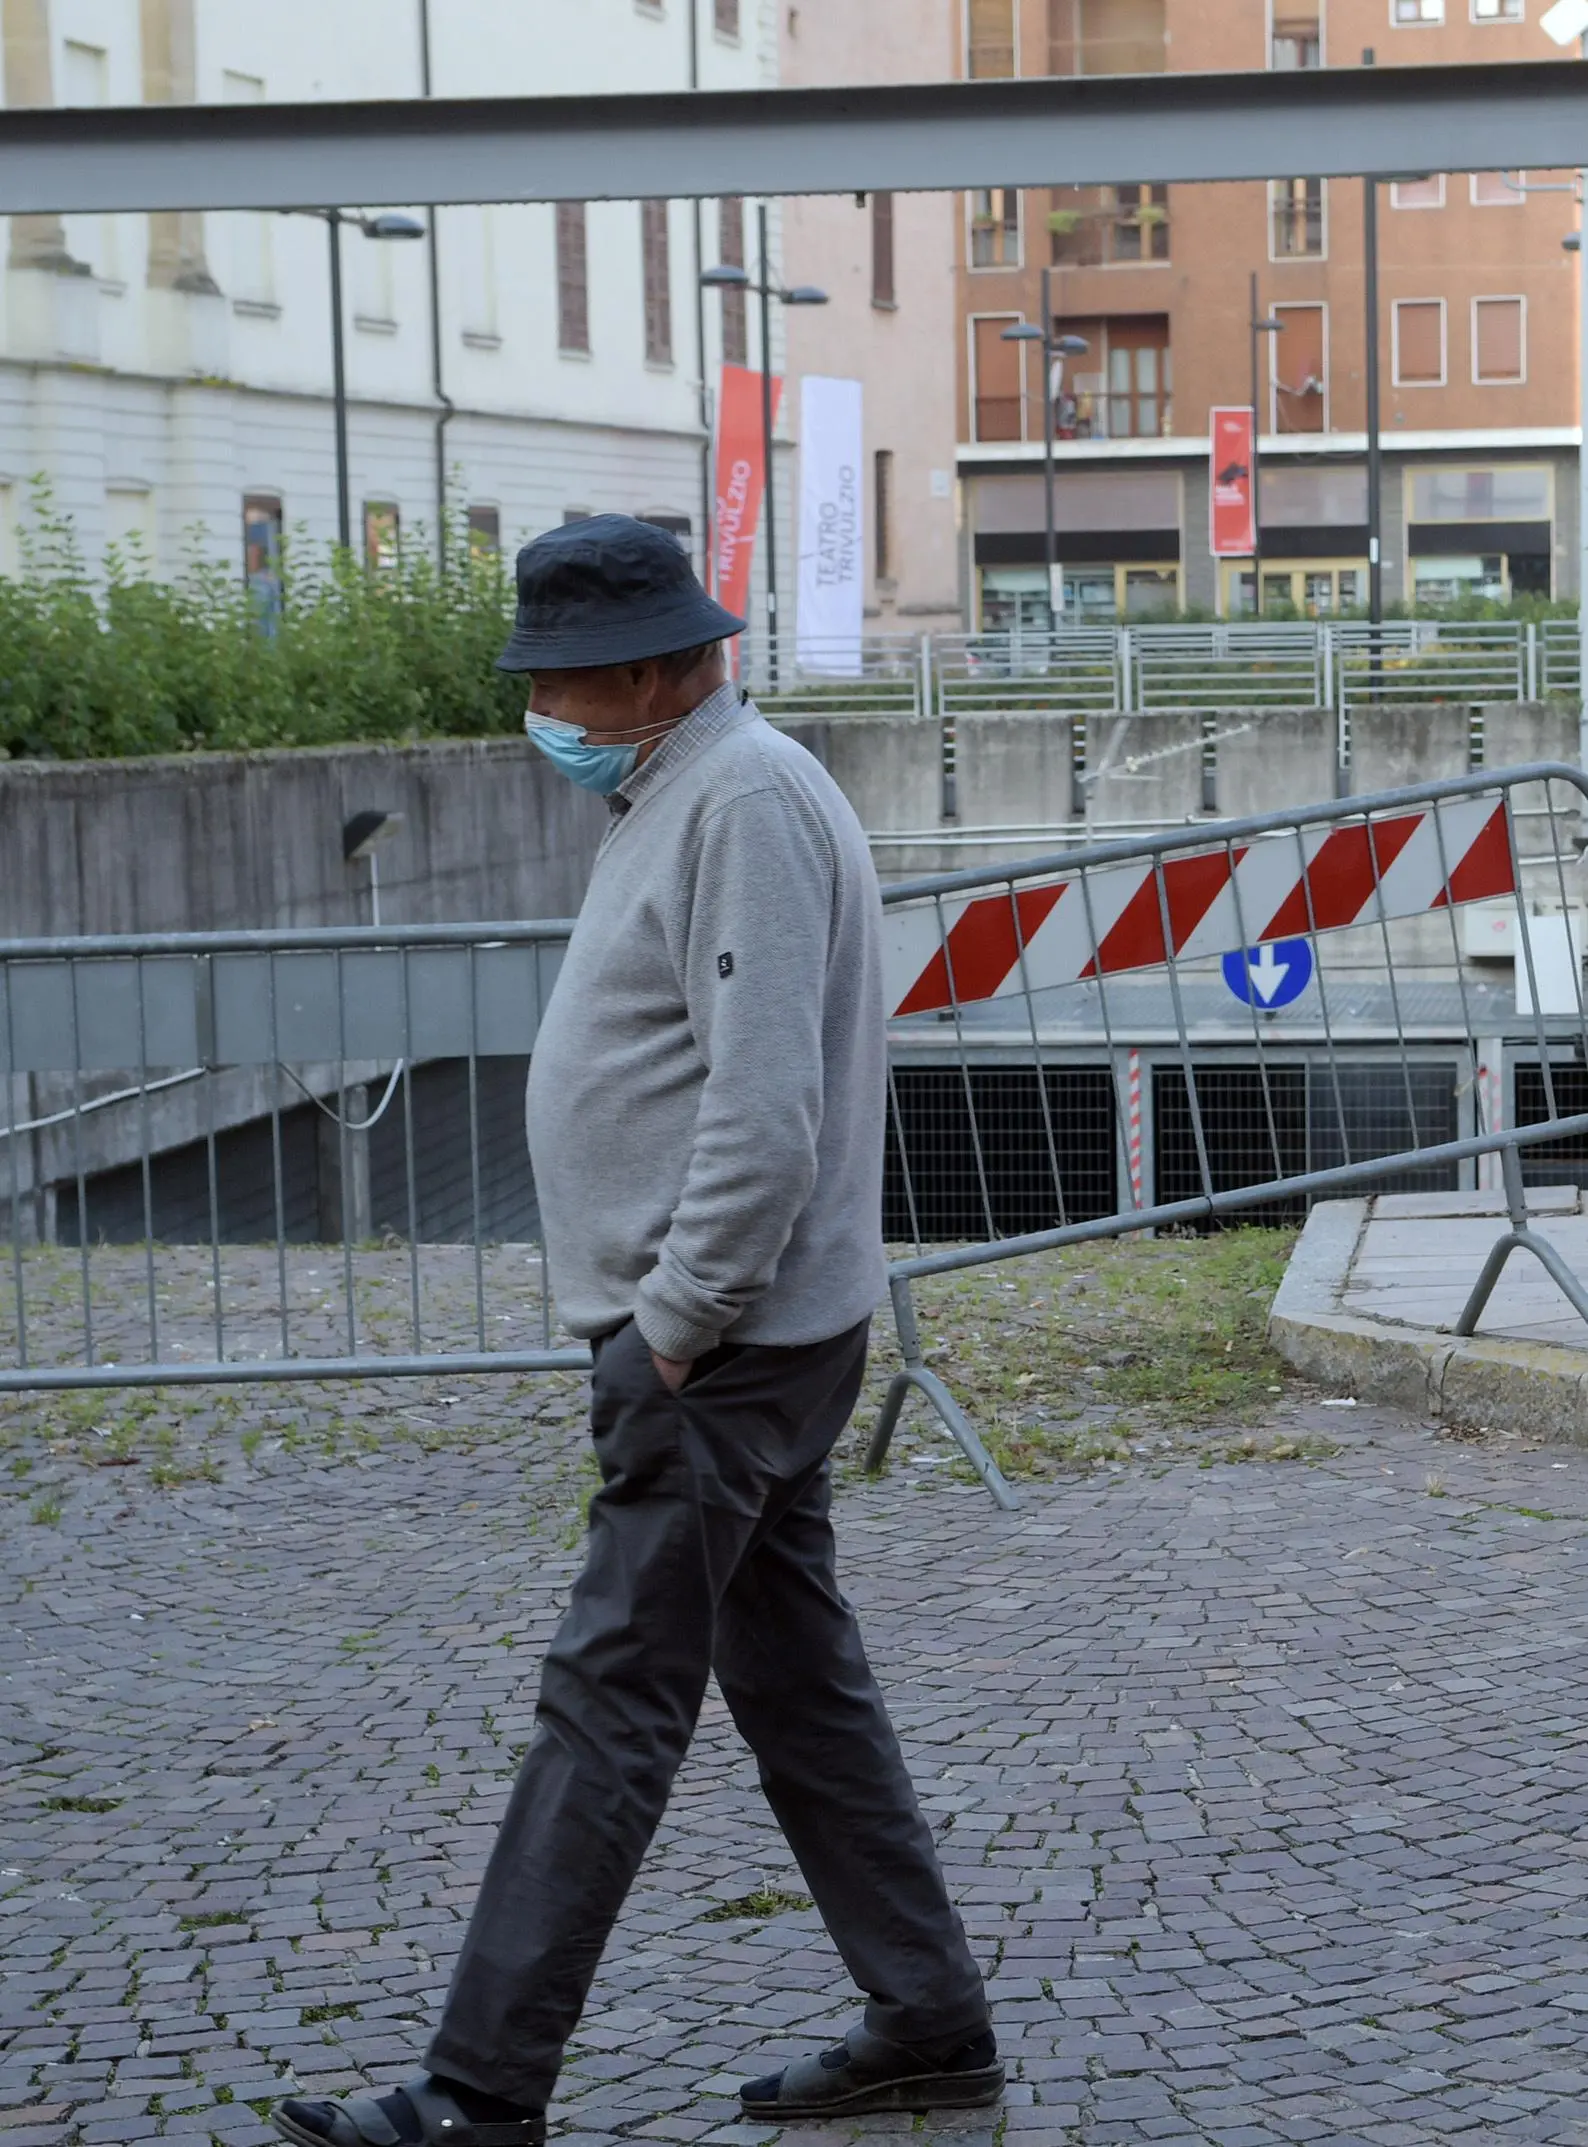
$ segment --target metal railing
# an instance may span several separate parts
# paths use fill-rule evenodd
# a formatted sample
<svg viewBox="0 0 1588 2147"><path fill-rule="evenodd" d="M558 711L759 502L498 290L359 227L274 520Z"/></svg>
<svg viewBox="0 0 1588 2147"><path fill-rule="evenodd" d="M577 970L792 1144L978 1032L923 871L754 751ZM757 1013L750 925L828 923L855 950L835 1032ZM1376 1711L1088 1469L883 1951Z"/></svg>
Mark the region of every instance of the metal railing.
<svg viewBox="0 0 1588 2147"><path fill-rule="evenodd" d="M790 637L773 646L747 636L742 644L741 675L767 713L782 718L878 713L948 720L977 712L1138 713L1176 708L1206 711L1250 707L1314 707L1340 713L1368 704L1576 701L1580 692L1577 622L1568 618L1539 621L1393 620L1376 628L1356 621L1223 621L1201 624L1077 623L1052 630L1017 627L975 634L867 635L851 642L801 646Z"/></svg>
<svg viewBox="0 0 1588 2147"><path fill-rule="evenodd" d="M10 1111L0 1133L0 1200L8 1212L11 1316L0 1316L0 1391L558 1369L587 1365L589 1352L557 1338L533 1191L522 1155L522 1072L571 926L558 922L104 938L0 944L0 1074Z"/></svg>
<svg viewBox="0 0 1588 2147"><path fill-rule="evenodd" d="M1574 895L1565 875L1583 827L1588 775L1562 764L1539 764L906 883L886 892L893 1070L889 1160L894 1231L914 1244L891 1268L892 1298L904 1355L873 1437L871 1465L880 1466L906 1395L922 1392L1000 1504L1013 1496L964 1413L923 1352L911 1290L917 1280L1126 1233L1296 1212L1312 1199L1400 1181L1425 1186L1501 1177L1511 1221L1463 1315L1470 1332L1510 1251L1531 1250L1586 1319L1588 1293L1527 1221L1522 1158L1588 1179L1588 1031ZM1514 1001L1475 978L1462 938L1462 909L1480 901L1514 947ZM903 1078L906 1065L934 1071L929 1110ZM1430 1084L1425 1046L1432 1037L1454 1065ZM1143 1090L1140 1057L1150 1035L1157 1047L1152 1083Z"/></svg>
<svg viewBox="0 0 1588 2147"><path fill-rule="evenodd" d="M891 1268L903 1360L872 1446L879 1461L908 1390L924 1392L995 1497L1011 1496L978 1436L923 1355L911 1291L916 1279L1096 1238L1279 1211L1390 1179L1504 1178L1512 1226L1494 1258L1530 1249L1587 1317L1588 1297L1527 1222L1522 1163L1588 1179L1588 1028L1568 871L1583 829L1588 776L1542 763L903 884L884 892L891 1067L885 1227L909 1248ZM582 1369L589 1354L558 1332L521 1123L523 1076L570 926L552 922L0 943L0 1067L8 1106L0 1161L11 1309L0 1317L0 1391ZM1513 1002L1473 973L1460 919L1474 902L1509 935L1520 999Z"/></svg>

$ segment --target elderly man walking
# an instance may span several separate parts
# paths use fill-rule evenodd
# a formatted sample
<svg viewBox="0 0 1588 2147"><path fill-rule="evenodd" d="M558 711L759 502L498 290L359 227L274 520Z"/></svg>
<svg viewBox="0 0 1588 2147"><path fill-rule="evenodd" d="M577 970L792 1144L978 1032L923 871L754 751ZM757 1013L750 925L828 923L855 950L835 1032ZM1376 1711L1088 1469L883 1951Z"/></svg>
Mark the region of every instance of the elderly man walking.
<svg viewBox="0 0 1588 2147"><path fill-rule="evenodd" d="M532 2147L604 1947L662 1814L712 1671L759 1766L761 1783L866 2009L840 2045L743 2087L743 2114L764 2122L992 2104L1004 2085L983 1989L835 1568L828 1459L860 1393L870 1316L886 1287L880 1224L885 1058L878 891L862 829L829 776L728 684L720 643L745 624L709 599L669 535L623 516L601 516L542 535L519 554L517 625L500 667L533 674L528 736L567 777L608 797L612 817L533 1057L527 1104L530 1149L561 1316L595 1352L591 1429L603 1485L591 1503L587 1559L544 1665L535 1726L422 2074L399 2089L338 2103L286 2100L274 2122L297 2147Z"/></svg>

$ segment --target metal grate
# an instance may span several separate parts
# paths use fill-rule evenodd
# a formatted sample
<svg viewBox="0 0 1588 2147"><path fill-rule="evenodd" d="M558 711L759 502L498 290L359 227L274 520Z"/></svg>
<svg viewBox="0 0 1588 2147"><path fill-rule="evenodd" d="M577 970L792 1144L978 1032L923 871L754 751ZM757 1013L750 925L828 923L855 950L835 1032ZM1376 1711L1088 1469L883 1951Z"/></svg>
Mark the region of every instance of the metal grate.
<svg viewBox="0 0 1588 2147"><path fill-rule="evenodd" d="M1153 1069L1156 1193L1158 1202L1176 1201L1304 1172L1307 1167L1307 1068L1299 1065L1192 1067L1197 1113L1194 1117L1184 1067L1162 1065ZM1299 1218L1306 1206L1302 1200L1281 1200L1242 1211L1241 1220L1252 1223L1281 1223ZM1206 1150L1206 1183L1197 1138L1198 1117Z"/></svg>
<svg viewBox="0 0 1588 2147"><path fill-rule="evenodd" d="M1588 1112L1588 1069L1580 1063L1551 1063L1547 1082L1541 1065L1521 1063L1515 1068L1515 1119L1519 1127L1542 1123L1555 1116L1573 1116ZM1579 1133L1521 1149L1520 1156L1524 1183L1538 1185L1588 1186L1588 1135Z"/></svg>
<svg viewBox="0 0 1588 2147"><path fill-rule="evenodd" d="M1117 1205L1117 1140L1113 1083L1107 1068L1044 1068L1047 1110L1032 1067L968 1069L902 1068L896 1070L885 1165L884 1227L892 1241L946 1241L1013 1235L1107 1215Z"/></svg>

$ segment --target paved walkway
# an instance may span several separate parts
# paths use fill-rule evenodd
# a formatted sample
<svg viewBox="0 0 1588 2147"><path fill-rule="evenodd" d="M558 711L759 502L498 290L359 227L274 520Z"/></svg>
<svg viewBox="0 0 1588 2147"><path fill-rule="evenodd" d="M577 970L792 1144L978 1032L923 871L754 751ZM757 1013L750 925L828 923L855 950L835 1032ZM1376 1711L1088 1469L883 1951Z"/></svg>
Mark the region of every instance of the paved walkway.
<svg viewBox="0 0 1588 2147"><path fill-rule="evenodd" d="M1339 1309L1347 1314L1431 1329L1453 1329L1491 1248L1507 1227L1503 1197L1495 1194L1390 1195L1374 1201L1339 1297ZM1588 1327L1530 1253L1514 1253L1489 1302L1478 1331L1486 1337L1551 1343L1588 1352ZM1577 1188L1532 1187L1528 1192L1529 1216L1540 1234L1554 1243L1576 1275L1588 1284L1588 1216Z"/></svg>
<svg viewBox="0 0 1588 2147"><path fill-rule="evenodd" d="M1286 1424L1344 1433L1337 1457L1317 1463L1141 1467L1039 1487L1014 1519L919 1460L841 1496L846 1567L991 1987L1015 2085L998 2120L787 2130L811 2147L882 2133L983 2147L1080 2142L1588 2143L1588 1729L1588 1453L1462 1448L1385 1411L1314 1408ZM302 1398L214 1434L220 1480L153 1489L146 1465L90 1469L41 1447L15 1453L5 1485L4 1736L0 2144L265 2140L259 2108L288 2079L330 2090L408 2070L444 1981L529 1716L537 1659L571 1575L580 1433L571 1395L507 1437L450 1430L468 1397L409 1394L349 1401L369 1414L354 1459L330 1466L286 1437ZM730 2089L749 2070L833 2036L854 2000L811 1912L755 1913L748 1897L800 1886L715 1701L580 2031L558 2106L562 2142L773 2140L734 2121ZM430 1454L383 1439L401 1409L436 1427Z"/></svg>

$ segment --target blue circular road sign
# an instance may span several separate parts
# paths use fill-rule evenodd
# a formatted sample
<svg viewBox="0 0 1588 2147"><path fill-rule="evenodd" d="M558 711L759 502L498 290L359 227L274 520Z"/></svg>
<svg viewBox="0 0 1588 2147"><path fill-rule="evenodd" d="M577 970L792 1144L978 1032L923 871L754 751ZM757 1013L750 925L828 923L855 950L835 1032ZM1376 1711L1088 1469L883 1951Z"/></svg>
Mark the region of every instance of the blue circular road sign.
<svg viewBox="0 0 1588 2147"><path fill-rule="evenodd" d="M1313 978L1314 958L1310 942L1298 937L1226 954L1222 960L1223 975L1228 988L1242 1003L1269 1010L1284 1008L1299 998Z"/></svg>

